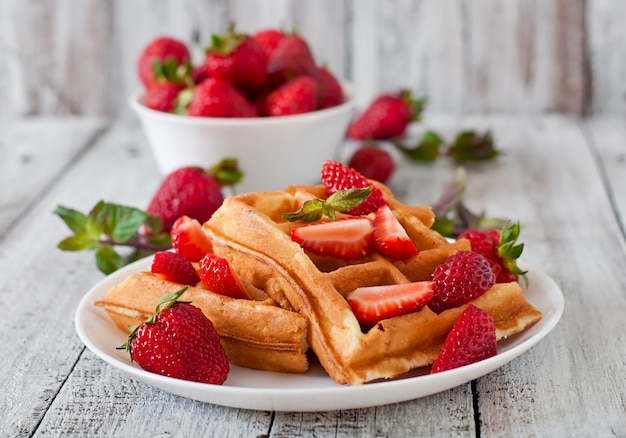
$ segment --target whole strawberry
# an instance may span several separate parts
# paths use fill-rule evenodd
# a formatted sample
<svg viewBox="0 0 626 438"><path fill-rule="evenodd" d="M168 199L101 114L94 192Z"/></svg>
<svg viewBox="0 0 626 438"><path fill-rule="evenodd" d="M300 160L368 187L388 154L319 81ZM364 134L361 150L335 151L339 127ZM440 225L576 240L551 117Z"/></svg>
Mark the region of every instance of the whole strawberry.
<svg viewBox="0 0 626 438"><path fill-rule="evenodd" d="M435 360L431 368L431 374L456 368L474 363L497 355L496 330L493 318L485 311L470 304L463 312L448 335L441 352Z"/></svg>
<svg viewBox="0 0 626 438"><path fill-rule="evenodd" d="M317 87L315 79L305 76L299 76L283 84L273 91L267 96L263 105L263 115L272 116L281 116L292 115L310 112L315 110L317 106Z"/></svg>
<svg viewBox="0 0 626 438"><path fill-rule="evenodd" d="M318 90L318 100L317 105L318 109L324 109L339 105L343 102L344 98L342 86L334 75L325 67L319 67L317 76Z"/></svg>
<svg viewBox="0 0 626 438"><path fill-rule="evenodd" d="M188 48L183 42L173 38L164 36L153 40L144 48L139 57L137 67L137 72L141 81L146 88L158 80L159 74L167 71L170 78L174 75L182 78L189 74L191 70L190 65L191 56Z"/></svg>
<svg viewBox="0 0 626 438"><path fill-rule="evenodd" d="M209 77L221 78L231 83L246 95L252 96L264 87L267 82L267 72L268 58L261 44L255 39L245 34L236 32L232 27L228 32L222 35L213 35L211 44L206 50L206 57L205 61L206 71Z"/></svg>
<svg viewBox="0 0 626 438"><path fill-rule="evenodd" d="M272 55L274 51L286 34L281 30L273 28L268 28L255 32L252 36L261 46L266 54L268 58Z"/></svg>
<svg viewBox="0 0 626 438"><path fill-rule="evenodd" d="M374 144L368 142L357 149L348 162L348 165L369 179L377 180L382 183L386 183L395 170L395 163L393 158L390 153Z"/></svg>
<svg viewBox="0 0 626 438"><path fill-rule="evenodd" d="M482 295L495 284L495 279L488 261L484 256L472 251L458 251L437 267L433 272L432 276L435 286L434 295L428 306L435 312L439 313L447 309L461 306Z"/></svg>
<svg viewBox="0 0 626 438"><path fill-rule="evenodd" d="M222 79L216 78L207 78L195 87L191 100L187 108L187 114L190 116L205 117L221 117L225 118L240 117L256 117L258 114L255 106L235 87L230 83Z"/></svg>
<svg viewBox="0 0 626 438"><path fill-rule="evenodd" d="M127 342L122 348L130 352L131 358L144 370L169 377L210 384L222 384L226 379L230 370L228 359L213 325L200 309L187 302L176 301L188 288L184 288L172 295L166 295L157 303L156 312L149 319L131 331Z"/></svg>
<svg viewBox="0 0 626 438"><path fill-rule="evenodd" d="M296 33L286 35L280 41L269 58L267 69L269 77L269 85L274 88L292 79L297 76L304 75L316 78L318 72L318 68L315 62L314 57L306 40Z"/></svg>
<svg viewBox="0 0 626 438"><path fill-rule="evenodd" d="M336 192L342 190L348 190L354 188L364 188L372 186L371 194L362 202L357 206L347 211L346 214L359 215L369 214L376 211L382 205L386 204L381 190L377 187L373 186L370 181L357 171L337 161L329 160L323 164L321 172L321 180L325 187L329 196Z"/></svg>
<svg viewBox="0 0 626 438"><path fill-rule="evenodd" d="M460 234L458 238L465 238L469 240L473 251L477 252L487 258L491 266L491 269L496 279L496 283L504 283L516 281L520 275L526 280L526 272L519 268L516 262L523 250L523 244L515 244L519 236L520 228L519 224L510 225L506 224L501 231L493 230L469 230Z"/></svg>
<svg viewBox="0 0 626 438"><path fill-rule="evenodd" d="M161 218L164 230L169 232L177 219L184 215L197 220L202 223L208 220L216 209L222 204L224 198L219 181L206 171L198 167L183 167L172 172L165 177L150 202L146 211Z"/></svg>
<svg viewBox="0 0 626 438"><path fill-rule="evenodd" d="M383 94L377 97L349 126L347 136L352 139L362 140L371 139L389 139L401 136L405 133L410 122L418 119L421 113L424 101L420 100L415 101L412 97L410 91L404 90L394 94Z"/></svg>
<svg viewBox="0 0 626 438"><path fill-rule="evenodd" d="M175 109L178 95L185 87L181 85L168 82L156 82L147 87L147 89L144 97L144 102L147 107L157 111L170 112Z"/></svg>

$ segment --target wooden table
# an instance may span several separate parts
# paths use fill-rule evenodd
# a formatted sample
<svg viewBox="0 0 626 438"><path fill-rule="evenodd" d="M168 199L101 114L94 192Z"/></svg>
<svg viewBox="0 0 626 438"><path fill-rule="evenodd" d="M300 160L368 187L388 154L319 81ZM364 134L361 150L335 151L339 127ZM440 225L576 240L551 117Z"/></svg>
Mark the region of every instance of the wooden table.
<svg viewBox="0 0 626 438"><path fill-rule="evenodd" d="M526 245L522 259L540 267L558 283L565 297L565 312L559 324L544 340L514 361L475 381L431 396L398 404L345 411L304 413L250 411L211 405L172 395L137 381L105 363L83 346L74 329L74 314L79 300L103 275L96 269L92 254L60 252L55 246L69 231L52 210L60 204L87 212L99 199L144 207L161 179L142 132L134 120L111 123L98 119L24 119L0 122L0 300L3 349L0 370L0 436L375 436L624 436L626 428L626 278L623 271L626 266L626 124L623 118L568 119L557 116L518 118L499 116L466 118L431 115L422 124L449 135L464 127L491 129L503 154L495 161L466 165L469 176L467 203L474 209L520 221L523 227L521 239ZM405 201L417 203L432 203L456 166L444 158L433 164L402 163L391 185Z"/></svg>

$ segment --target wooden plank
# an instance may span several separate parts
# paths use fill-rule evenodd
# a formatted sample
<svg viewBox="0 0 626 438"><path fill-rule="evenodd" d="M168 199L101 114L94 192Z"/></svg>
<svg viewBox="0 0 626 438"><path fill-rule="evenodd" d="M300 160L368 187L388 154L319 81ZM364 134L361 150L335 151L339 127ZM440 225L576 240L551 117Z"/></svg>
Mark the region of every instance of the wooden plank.
<svg viewBox="0 0 626 438"><path fill-rule="evenodd" d="M0 194L0 236L30 207L32 203L46 191L70 164L98 135L105 126L101 119L85 119L81 120L57 118L43 119L27 119L14 123L0 123L0 186L3 190Z"/></svg>
<svg viewBox="0 0 626 438"><path fill-rule="evenodd" d="M596 155L597 165L605 175L606 189L613 209L622 226L622 232L626 237L626 149L624 141L626 133L622 117L610 116L602 116L586 120L584 126L588 140L592 145Z"/></svg>

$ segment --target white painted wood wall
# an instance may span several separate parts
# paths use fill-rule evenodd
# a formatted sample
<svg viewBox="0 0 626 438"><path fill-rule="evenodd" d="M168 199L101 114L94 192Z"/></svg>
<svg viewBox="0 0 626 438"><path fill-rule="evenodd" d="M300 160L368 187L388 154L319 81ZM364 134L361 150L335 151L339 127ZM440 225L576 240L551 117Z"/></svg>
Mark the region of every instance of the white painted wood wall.
<svg viewBox="0 0 626 438"><path fill-rule="evenodd" d="M626 112L626 2L620 0L213 0L0 0L0 119L34 115L63 114L95 115L113 118L131 117L125 98L139 85L135 73L135 61L143 46L158 35L169 34L190 43L198 61L211 34L223 32L232 20L241 31L252 32L265 27L295 27L309 40L319 61L325 61L334 72L357 83L362 105L379 92L409 87L430 99L428 109L460 113L535 113L556 112L575 115Z"/></svg>

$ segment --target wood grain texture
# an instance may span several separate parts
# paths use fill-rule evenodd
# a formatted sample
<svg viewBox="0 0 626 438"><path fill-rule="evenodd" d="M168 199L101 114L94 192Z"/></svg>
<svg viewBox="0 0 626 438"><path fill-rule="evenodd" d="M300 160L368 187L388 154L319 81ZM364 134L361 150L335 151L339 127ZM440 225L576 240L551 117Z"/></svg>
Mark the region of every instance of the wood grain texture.
<svg viewBox="0 0 626 438"><path fill-rule="evenodd" d="M139 52L151 39L167 33L189 44L198 63L212 33L221 33L234 20L242 31L251 32L267 27L296 28L308 39L319 61L324 62L339 75L356 82L363 105L379 93L405 87L427 96L432 109L460 113L534 113L553 112L580 115L588 109L596 113L625 111L623 76L624 67L623 20L626 8L619 0L528 0L463 2L456 0L397 0L382 3L371 0L353 0L306 2L299 0L273 0L259 3L252 0L216 0L154 1L86 0L77 5L63 0L36 2L5 0L0 6L0 93L10 101L0 108L0 116L12 118L32 114L76 114L123 118L132 117L126 99L139 86L134 69Z"/></svg>

